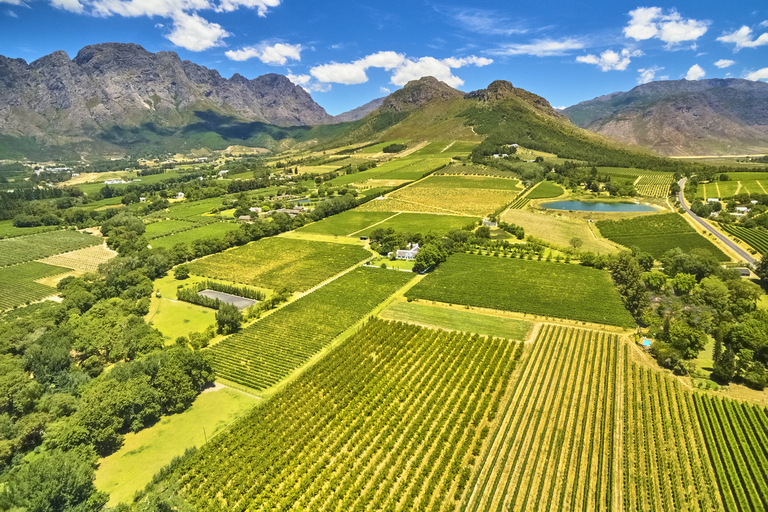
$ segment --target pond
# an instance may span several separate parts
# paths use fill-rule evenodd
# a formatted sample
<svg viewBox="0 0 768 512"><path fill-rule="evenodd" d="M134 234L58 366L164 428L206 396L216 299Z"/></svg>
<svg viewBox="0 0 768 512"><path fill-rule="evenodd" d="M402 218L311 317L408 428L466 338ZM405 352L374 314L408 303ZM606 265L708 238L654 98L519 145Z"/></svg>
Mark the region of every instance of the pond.
<svg viewBox="0 0 768 512"><path fill-rule="evenodd" d="M543 203L540 206L546 209L583 211L596 212L644 212L657 211L653 206L632 203L610 202L596 202L572 201L558 201Z"/></svg>

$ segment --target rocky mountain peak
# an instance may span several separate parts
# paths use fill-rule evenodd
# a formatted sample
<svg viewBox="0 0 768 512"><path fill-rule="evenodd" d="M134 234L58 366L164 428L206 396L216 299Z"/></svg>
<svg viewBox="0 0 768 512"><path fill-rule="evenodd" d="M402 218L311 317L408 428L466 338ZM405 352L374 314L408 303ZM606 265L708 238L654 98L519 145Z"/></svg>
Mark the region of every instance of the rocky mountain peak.
<svg viewBox="0 0 768 512"><path fill-rule="evenodd" d="M381 106L381 111L407 112L421 107L435 100L444 101L464 97L464 93L455 89L431 76L427 76L419 79L410 81L401 89L388 96L383 102Z"/></svg>

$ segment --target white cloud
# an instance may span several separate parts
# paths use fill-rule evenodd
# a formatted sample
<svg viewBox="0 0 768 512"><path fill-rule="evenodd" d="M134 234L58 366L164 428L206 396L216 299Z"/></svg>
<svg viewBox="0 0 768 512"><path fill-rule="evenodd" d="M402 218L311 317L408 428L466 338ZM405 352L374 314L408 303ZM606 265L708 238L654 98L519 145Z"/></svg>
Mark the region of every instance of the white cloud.
<svg viewBox="0 0 768 512"><path fill-rule="evenodd" d="M766 20L762 21L759 25L759 26L764 27L768 27L768 20Z"/></svg>
<svg viewBox="0 0 768 512"><path fill-rule="evenodd" d="M296 85L302 86L306 86L311 81L312 77L309 75L294 75L289 73L285 75L290 81Z"/></svg>
<svg viewBox="0 0 768 512"><path fill-rule="evenodd" d="M742 26L741 28L731 33L725 33L721 36L717 38L717 40L725 43L734 43L735 45L734 51L737 51L743 48L753 48L759 46L768 45L768 33L764 33L753 40L752 31L748 26Z"/></svg>
<svg viewBox="0 0 768 512"><path fill-rule="evenodd" d="M254 47L246 47L239 50L235 50L224 52L229 59L237 61L244 61L254 57L266 64L273 65L284 65L289 59L292 60L300 61L300 54L303 47L298 44L294 45L281 43L278 43L271 46L264 44Z"/></svg>
<svg viewBox="0 0 768 512"><path fill-rule="evenodd" d="M51 5L56 8L65 10L76 13L83 13L85 8L83 4L81 4L79 0L51 0Z"/></svg>
<svg viewBox="0 0 768 512"><path fill-rule="evenodd" d="M698 64L694 64L688 71L685 77L686 80L697 80L702 78L705 76L705 72L703 68L701 68Z"/></svg>
<svg viewBox="0 0 768 512"><path fill-rule="evenodd" d="M528 29L521 24L519 20L515 20L501 15L497 12L483 9L465 8L459 8L451 10L445 14L453 19L458 26L465 29L483 34L498 35L504 35L523 34L528 32Z"/></svg>
<svg viewBox="0 0 768 512"><path fill-rule="evenodd" d="M223 39L231 35L218 24L207 21L196 14L187 14L182 12L176 14L173 18L174 24L172 32L166 36L171 42L180 47L193 51L201 51L224 44Z"/></svg>
<svg viewBox="0 0 768 512"><path fill-rule="evenodd" d="M199 15L199 11L208 10L219 12L230 12L243 8L255 10L259 16L266 16L269 8L279 6L282 0L48 0L53 7L71 12L98 17L107 17L115 15L126 17L152 17L157 16L171 19L174 23L172 32L165 36L176 45L192 51L200 51L216 46L223 46L223 38L230 35L221 25L206 20ZM24 0L0 0L0 2L11 3L15 5L24 5Z"/></svg>
<svg viewBox="0 0 768 512"><path fill-rule="evenodd" d="M470 65L483 66L491 64L494 60L486 58L473 56L458 58L450 58L439 60L432 57L424 57L417 59L406 57L405 55L390 51L381 51L350 63L338 63L334 62L317 66L310 69L310 74L320 82L325 83L358 84L367 82L368 78L366 71L370 68L378 68L393 72L390 82L395 85L405 85L408 81L418 79L424 76L433 76L453 87L463 85L464 81L452 74L452 69L458 68Z"/></svg>
<svg viewBox="0 0 768 512"><path fill-rule="evenodd" d="M352 63L336 63L334 62L317 66L311 68L310 73L313 77L322 82L328 83L328 82L345 84L347 85L365 83L368 79L366 72L366 67L360 63L360 60Z"/></svg>
<svg viewBox="0 0 768 512"><path fill-rule="evenodd" d="M281 0L221 0L220 4L216 8L216 12L231 12L237 10L240 6L256 10L259 17L265 17L269 7L276 7L280 5Z"/></svg>
<svg viewBox="0 0 768 512"><path fill-rule="evenodd" d="M753 81L762 80L768 80L768 67L766 67L746 75L745 78L749 80L755 80Z"/></svg>
<svg viewBox="0 0 768 512"><path fill-rule="evenodd" d="M736 61L725 59L720 59L714 63L715 66L721 69L726 68L734 64L735 62Z"/></svg>
<svg viewBox="0 0 768 512"><path fill-rule="evenodd" d="M7 15L14 18L18 18L18 15L13 11L9 9L6 12Z"/></svg>
<svg viewBox="0 0 768 512"><path fill-rule="evenodd" d="M552 107L556 110L561 111L566 109L568 107L562 106L555 106L557 107Z"/></svg>
<svg viewBox="0 0 768 512"><path fill-rule="evenodd" d="M380 87L380 92L384 94L390 94L391 92L391 90L390 89L383 86Z"/></svg>
<svg viewBox="0 0 768 512"><path fill-rule="evenodd" d="M598 56L591 54L584 56L579 56L575 59L578 62L598 65L602 71L617 70L625 70L633 57L644 55L640 50L631 51L627 49L622 49L620 53L612 50L607 50Z"/></svg>
<svg viewBox="0 0 768 512"><path fill-rule="evenodd" d="M0 3L6 3L11 5L22 6L26 6L27 4L22 0L0 0Z"/></svg>
<svg viewBox="0 0 768 512"><path fill-rule="evenodd" d="M644 84L653 81L656 77L656 73L664 69L664 67L653 66L649 68L637 69L640 74L637 80L638 84ZM661 79L665 79L668 77L664 76L665 77L658 77Z"/></svg>
<svg viewBox="0 0 768 512"><path fill-rule="evenodd" d="M675 46L684 41L694 41L706 33L710 22L705 20L685 19L674 9L669 10L665 13L661 7L641 7L629 12L630 21L623 31L625 37L633 39L637 41L657 38L666 43L668 48Z"/></svg>
<svg viewBox="0 0 768 512"><path fill-rule="evenodd" d="M566 55L570 51L584 49L584 43L574 38L566 38L561 40L545 39L536 40L532 43L526 44L512 44L503 46L489 53L499 55L529 55L541 57Z"/></svg>

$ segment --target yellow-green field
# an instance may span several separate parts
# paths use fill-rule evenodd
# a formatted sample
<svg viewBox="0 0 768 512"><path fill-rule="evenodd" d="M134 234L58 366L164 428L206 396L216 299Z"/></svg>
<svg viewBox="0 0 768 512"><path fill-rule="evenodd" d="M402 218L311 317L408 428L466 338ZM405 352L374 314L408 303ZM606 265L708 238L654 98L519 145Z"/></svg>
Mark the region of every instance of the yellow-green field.
<svg viewBox="0 0 768 512"><path fill-rule="evenodd" d="M143 489L160 469L170 463L173 458L183 455L186 449L203 445L206 439L210 440L259 402L255 397L227 388L202 393L189 409L179 414L164 417L156 424L137 433L130 433L125 436L125 442L120 450L100 461L96 475L95 484L98 489L110 494L110 506L114 506L121 502L129 503L136 491Z"/></svg>
<svg viewBox="0 0 768 512"><path fill-rule="evenodd" d="M618 248L613 244L602 238L596 238L586 221L573 219L560 215L555 214L534 212L523 210L509 210L502 215L502 221L518 225L524 228L526 234L555 244L562 247L569 247L572 238L579 238L582 242L581 250L603 254L618 252Z"/></svg>

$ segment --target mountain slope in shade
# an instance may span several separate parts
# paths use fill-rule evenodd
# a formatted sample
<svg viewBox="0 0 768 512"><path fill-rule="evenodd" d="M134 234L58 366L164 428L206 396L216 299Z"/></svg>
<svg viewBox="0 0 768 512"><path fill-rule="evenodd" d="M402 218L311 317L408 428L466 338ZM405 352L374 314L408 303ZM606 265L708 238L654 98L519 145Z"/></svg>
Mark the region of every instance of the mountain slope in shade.
<svg viewBox="0 0 768 512"><path fill-rule="evenodd" d="M697 81L684 80L651 82L634 88L630 91L614 93L577 104L562 111L577 125L623 142L649 147L662 154L671 156L765 153L768 149L768 83L738 79L710 79Z"/></svg>
<svg viewBox="0 0 768 512"><path fill-rule="evenodd" d="M250 80L237 74L228 79L223 78L218 72L181 59L173 52L152 53L135 44L106 43L84 47L72 61L64 51L55 52L28 64L23 59L12 59L0 56L0 134L13 137L33 137L44 143L57 144L91 139L114 127L134 127L149 123L158 127L181 127L204 119L197 113L204 112L238 122L260 122L283 126L316 125L332 122L332 118L300 87L293 84L283 75L269 74Z"/></svg>

